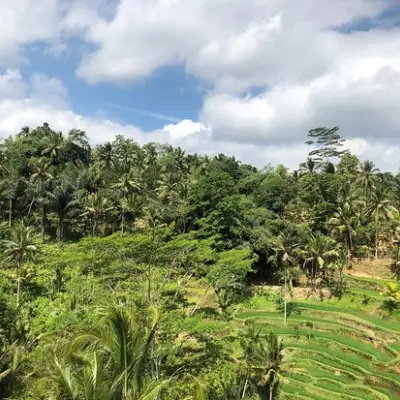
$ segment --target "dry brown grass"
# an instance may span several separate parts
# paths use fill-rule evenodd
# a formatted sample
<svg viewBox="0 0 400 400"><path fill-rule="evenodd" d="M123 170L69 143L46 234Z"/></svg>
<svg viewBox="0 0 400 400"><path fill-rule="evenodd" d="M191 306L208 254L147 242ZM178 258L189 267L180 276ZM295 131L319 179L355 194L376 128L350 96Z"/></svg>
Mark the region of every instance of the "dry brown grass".
<svg viewBox="0 0 400 400"><path fill-rule="evenodd" d="M393 274L390 270L391 259L387 258L386 258L376 260L372 259L363 259L353 262L352 268L345 270L345 273L357 277L362 277L380 279L391 279Z"/></svg>

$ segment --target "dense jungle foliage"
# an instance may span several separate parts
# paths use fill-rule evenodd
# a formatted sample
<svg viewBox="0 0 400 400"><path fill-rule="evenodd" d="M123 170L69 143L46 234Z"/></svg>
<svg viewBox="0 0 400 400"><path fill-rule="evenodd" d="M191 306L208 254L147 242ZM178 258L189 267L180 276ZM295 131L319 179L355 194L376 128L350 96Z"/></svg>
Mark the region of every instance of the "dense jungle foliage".
<svg viewBox="0 0 400 400"><path fill-rule="evenodd" d="M362 162L345 150L337 129L318 128L308 133L309 156L298 170L290 171L282 165L259 170L222 154L212 157L185 153L182 149L153 143L140 146L129 138L117 136L113 142L92 147L83 131L71 130L67 135L53 131L47 123L34 129L25 128L0 144L1 263L0 276L0 399L122 399L126 400L177 399L277 399L283 396L284 375L291 366L282 364L289 354L279 330L260 331L249 319L240 324L234 315L247 308L258 309L258 302L267 297L281 315L284 327L293 308L291 297L294 287L306 288L309 296L320 296L326 289L334 299L344 297L349 286L345 271L364 259L390 259L394 280L383 285L374 312L377 320L398 321L400 305L400 248L398 244L400 221L400 175L380 172L370 160Z"/></svg>

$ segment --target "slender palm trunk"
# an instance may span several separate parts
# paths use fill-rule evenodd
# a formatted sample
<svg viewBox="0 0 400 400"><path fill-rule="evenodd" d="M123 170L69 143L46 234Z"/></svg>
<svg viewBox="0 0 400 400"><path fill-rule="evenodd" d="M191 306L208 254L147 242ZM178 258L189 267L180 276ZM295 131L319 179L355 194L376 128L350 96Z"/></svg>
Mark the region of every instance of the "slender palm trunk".
<svg viewBox="0 0 400 400"><path fill-rule="evenodd" d="M58 238L60 242L62 242L64 237L64 214L61 212L59 215L59 221Z"/></svg>
<svg viewBox="0 0 400 400"><path fill-rule="evenodd" d="M29 215L30 216L33 204L35 202L35 198L34 197L30 203L28 210L27 216L29 219Z"/></svg>
<svg viewBox="0 0 400 400"><path fill-rule="evenodd" d="M122 209L121 224L121 231L123 235L124 233L125 217L125 212L123 207Z"/></svg>
<svg viewBox="0 0 400 400"><path fill-rule="evenodd" d="M375 239L375 260L379 259L378 258L378 254L379 238L379 232L378 223L379 221L377 216L376 220L376 224Z"/></svg>
<svg viewBox="0 0 400 400"><path fill-rule="evenodd" d="M248 382L248 378L247 377L245 383L244 388L242 394L241 399L244 399L247 391Z"/></svg>
<svg viewBox="0 0 400 400"><path fill-rule="evenodd" d="M45 232L46 216L45 207L44 203L42 203L41 208L41 234L42 240L44 240Z"/></svg>
<svg viewBox="0 0 400 400"><path fill-rule="evenodd" d="M12 225L13 209L13 200L14 199L10 198L9 203L9 225L10 229Z"/></svg>
<svg viewBox="0 0 400 400"><path fill-rule="evenodd" d="M147 292L148 297L148 301L151 302L151 298L152 282L152 267L150 262L149 261L148 268L148 294Z"/></svg>
<svg viewBox="0 0 400 400"><path fill-rule="evenodd" d="M17 287L16 304L16 305L18 309L20 302L20 290L21 272L21 264L22 263L18 262L17 267Z"/></svg>
<svg viewBox="0 0 400 400"><path fill-rule="evenodd" d="M284 324L288 323L287 322L287 266L285 262L284 282Z"/></svg>

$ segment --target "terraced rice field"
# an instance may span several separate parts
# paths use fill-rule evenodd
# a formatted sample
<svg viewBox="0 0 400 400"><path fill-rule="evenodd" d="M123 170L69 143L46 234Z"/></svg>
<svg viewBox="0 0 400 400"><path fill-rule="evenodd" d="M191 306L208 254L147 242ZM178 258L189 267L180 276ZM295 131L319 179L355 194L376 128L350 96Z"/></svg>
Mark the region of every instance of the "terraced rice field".
<svg viewBox="0 0 400 400"><path fill-rule="evenodd" d="M400 323L395 320L383 319L363 311L322 302L296 302L296 313L289 315L288 323L284 326L282 314L278 312L256 311L247 311L236 314L238 323L252 319L261 332L272 330L284 339L284 362L282 369L281 400L307 399L322 400L400 400Z"/></svg>

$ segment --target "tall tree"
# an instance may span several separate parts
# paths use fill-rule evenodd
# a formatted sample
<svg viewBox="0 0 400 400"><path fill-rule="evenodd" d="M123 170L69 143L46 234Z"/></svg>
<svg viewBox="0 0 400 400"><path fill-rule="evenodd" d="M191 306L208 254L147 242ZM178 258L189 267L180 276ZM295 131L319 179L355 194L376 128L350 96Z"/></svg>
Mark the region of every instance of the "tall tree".
<svg viewBox="0 0 400 400"><path fill-rule="evenodd" d="M391 205L391 201L387 197L387 193L383 190L377 190L371 198L370 203L367 207L367 213L374 218L375 222L375 259L378 259L379 245L380 226L382 219L387 221L393 219L394 215L398 213L398 211L395 207Z"/></svg>
<svg viewBox="0 0 400 400"><path fill-rule="evenodd" d="M308 134L309 140L305 142L307 145L311 145L316 147L316 149L310 151L308 155L310 157L315 157L318 161L322 161L326 162L329 158L336 157L341 157L349 152L347 149L342 149L344 145L345 140L339 133L339 127L337 126L333 128L328 128L322 127L310 130Z"/></svg>
<svg viewBox="0 0 400 400"><path fill-rule="evenodd" d="M35 200L40 207L41 219L41 230L42 240L44 239L46 224L46 205L49 195L48 197L47 183L53 179L52 168L51 164L45 159L40 158L40 159L34 161L33 165L34 171L31 176L31 182L34 184Z"/></svg>
<svg viewBox="0 0 400 400"><path fill-rule="evenodd" d="M87 216L91 219L92 231L94 237L98 232L98 228L100 223L102 223L104 233L106 225L106 219L109 212L113 210L113 207L111 201L101 193L93 193L87 195L84 206L83 207L84 211L80 216Z"/></svg>
<svg viewBox="0 0 400 400"><path fill-rule="evenodd" d="M51 130L50 130L46 132L45 148L42 151L41 155L47 155L52 158L53 162L57 157L59 152L63 146L64 144L64 139L62 133L63 132L55 132Z"/></svg>
<svg viewBox="0 0 400 400"><path fill-rule="evenodd" d="M363 188L365 198L368 198L373 195L376 191L376 175L379 171L375 166L373 162L369 161L365 161L365 162L361 164L359 174L357 181Z"/></svg>
<svg viewBox="0 0 400 400"><path fill-rule="evenodd" d="M296 252L300 256L303 261L303 267L307 274L313 288L316 286L316 280L321 270L324 272L326 267L333 262L339 257L339 251L336 241L329 237L319 234L315 234L310 233L307 237L306 242L303 248L298 248Z"/></svg>
<svg viewBox="0 0 400 400"><path fill-rule="evenodd" d="M36 236L34 232L33 227L25 225L23 221L18 222L11 230L11 238L8 240L2 240L5 247L4 254L7 261L16 264L17 278L17 286L16 303L18 308L20 301L21 275L21 270L25 262L33 260L39 250L35 240Z"/></svg>
<svg viewBox="0 0 400 400"><path fill-rule="evenodd" d="M268 261L272 262L276 265L281 265L284 270L284 323L287 324L287 303L288 281L288 267L296 265L295 251L294 253L295 248L300 244L298 243L293 243L293 237L286 232L282 232L277 236L270 238L270 248L274 254L269 257Z"/></svg>

